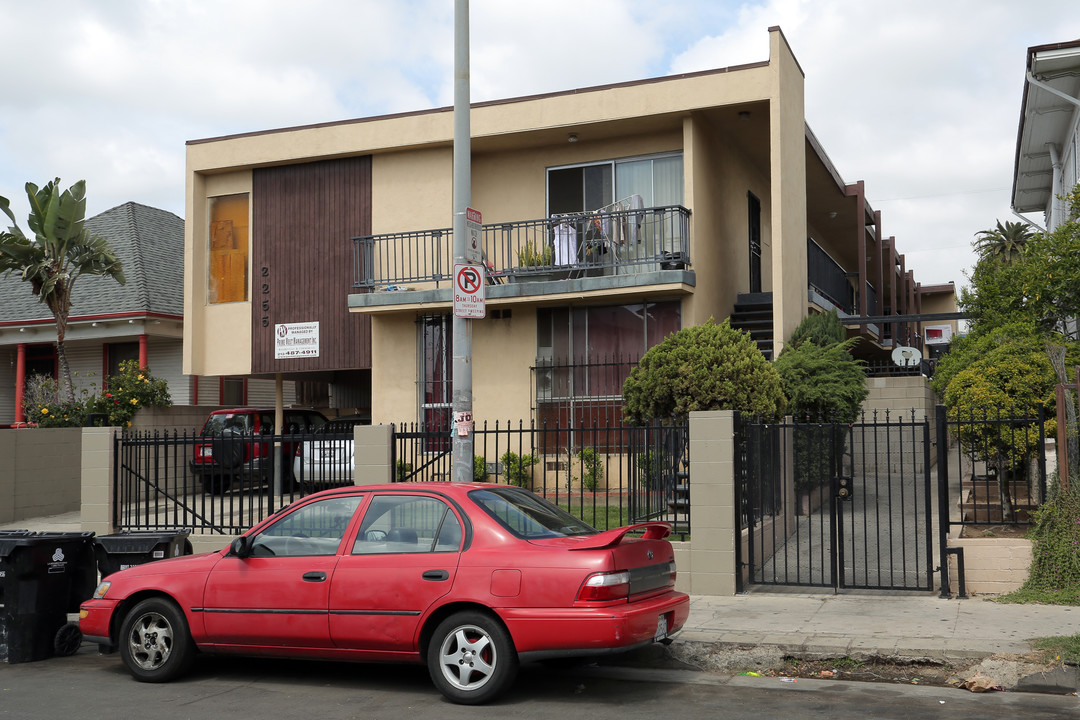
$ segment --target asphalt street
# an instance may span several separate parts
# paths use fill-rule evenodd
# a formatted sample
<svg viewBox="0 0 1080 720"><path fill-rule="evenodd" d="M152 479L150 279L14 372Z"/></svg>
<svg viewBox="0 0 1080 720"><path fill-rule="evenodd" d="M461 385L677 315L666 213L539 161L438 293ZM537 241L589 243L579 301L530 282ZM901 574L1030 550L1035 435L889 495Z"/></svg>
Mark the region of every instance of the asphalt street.
<svg viewBox="0 0 1080 720"><path fill-rule="evenodd" d="M375 718L451 720L482 717L556 720L577 717L593 720L675 717L685 720L757 720L783 718L878 718L882 719L945 718L952 720L1015 720L1020 717L1054 720L1080 717L1080 701L1074 696L1009 693L975 694L952 688L799 679L790 683L778 678L737 676L664 667L592 666L556 669L538 665L523 666L515 686L499 701L480 707L455 706L445 701L433 687L424 667L407 665L372 665L230 658L203 658L190 676L168 685L140 684L131 679L117 656L100 656L88 642L73 656L0 667L0 718L41 719L105 717L173 720L227 717L233 720Z"/></svg>

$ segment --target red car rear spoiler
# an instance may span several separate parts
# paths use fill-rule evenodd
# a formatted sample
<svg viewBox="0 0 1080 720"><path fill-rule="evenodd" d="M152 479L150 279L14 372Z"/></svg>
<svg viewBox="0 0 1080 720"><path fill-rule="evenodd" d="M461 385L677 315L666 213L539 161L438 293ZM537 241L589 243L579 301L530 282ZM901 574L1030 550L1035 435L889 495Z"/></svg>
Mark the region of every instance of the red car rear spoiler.
<svg viewBox="0 0 1080 720"><path fill-rule="evenodd" d="M657 540L667 538L671 533L672 529L670 524L665 522L646 522L606 531L585 539L581 544L575 544L571 549L576 550L599 549L616 545L620 543L624 536L631 532L644 530L643 540Z"/></svg>

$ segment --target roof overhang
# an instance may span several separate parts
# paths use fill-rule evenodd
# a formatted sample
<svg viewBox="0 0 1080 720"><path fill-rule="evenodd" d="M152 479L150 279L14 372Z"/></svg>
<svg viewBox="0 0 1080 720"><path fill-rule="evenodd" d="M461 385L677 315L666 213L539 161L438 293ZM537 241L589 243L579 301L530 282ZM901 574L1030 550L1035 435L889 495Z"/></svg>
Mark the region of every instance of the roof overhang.
<svg viewBox="0 0 1080 720"><path fill-rule="evenodd" d="M1059 145L1072 127L1080 107L1060 94L1076 99L1080 96L1080 40L1028 48L1026 75L1017 142L1012 193L1012 207L1018 213L1045 211L1052 197L1053 189L1053 165L1049 145ZM1031 82L1032 76L1038 83Z"/></svg>

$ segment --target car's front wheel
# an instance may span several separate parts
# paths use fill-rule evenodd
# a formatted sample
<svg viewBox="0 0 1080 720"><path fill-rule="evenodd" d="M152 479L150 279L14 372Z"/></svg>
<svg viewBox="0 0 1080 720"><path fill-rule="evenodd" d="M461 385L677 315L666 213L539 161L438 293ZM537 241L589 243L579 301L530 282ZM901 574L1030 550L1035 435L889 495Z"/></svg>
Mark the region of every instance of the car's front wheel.
<svg viewBox="0 0 1080 720"><path fill-rule="evenodd" d="M479 611L466 611L454 614L439 624L435 631L427 656L429 671L434 684L444 696L453 702L461 704L479 704L489 701L505 690L515 678L518 667L518 658L510 636L503 625L494 617Z"/></svg>
<svg viewBox="0 0 1080 720"><path fill-rule="evenodd" d="M124 664L135 679L144 682L167 682L181 675L188 670L194 658L195 650L186 621L180 608L173 602L165 598L150 598L138 603L126 616L121 629L119 646Z"/></svg>

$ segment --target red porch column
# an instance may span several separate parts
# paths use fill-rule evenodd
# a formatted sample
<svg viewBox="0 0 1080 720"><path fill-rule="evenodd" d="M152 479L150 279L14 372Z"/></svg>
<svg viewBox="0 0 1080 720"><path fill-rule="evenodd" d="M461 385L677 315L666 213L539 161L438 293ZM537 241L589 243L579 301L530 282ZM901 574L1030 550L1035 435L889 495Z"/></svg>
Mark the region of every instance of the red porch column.
<svg viewBox="0 0 1080 720"><path fill-rule="evenodd" d="M139 335L139 365L140 369L145 369L148 365L148 335L144 333Z"/></svg>
<svg viewBox="0 0 1080 720"><path fill-rule="evenodd" d="M25 390L26 376L26 343L17 344L16 369L15 402L15 414L14 421L16 424L25 422L25 416L23 404Z"/></svg>

